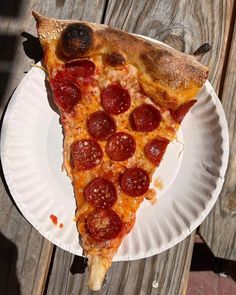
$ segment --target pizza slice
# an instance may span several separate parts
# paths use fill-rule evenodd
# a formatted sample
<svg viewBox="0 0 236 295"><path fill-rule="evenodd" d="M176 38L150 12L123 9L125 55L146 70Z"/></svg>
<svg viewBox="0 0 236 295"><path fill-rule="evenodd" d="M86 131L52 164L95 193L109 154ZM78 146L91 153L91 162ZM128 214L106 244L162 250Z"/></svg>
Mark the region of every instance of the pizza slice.
<svg viewBox="0 0 236 295"><path fill-rule="evenodd" d="M136 211L145 197L150 199L151 192L149 188L153 173L161 161L169 142L175 139L177 131L183 118L196 101L195 97L207 78L208 69L192 57L161 44L156 44L108 26L80 21L69 21L50 19L33 12L37 25L38 36L44 52L44 64L47 69L47 77L52 90L54 101L59 110L64 133L64 166L73 184L76 202L76 222L78 231L82 239L82 245L85 254L88 258L89 274L88 286L93 290L100 290L105 274L111 265L112 259L123 239L131 230L135 222Z"/></svg>

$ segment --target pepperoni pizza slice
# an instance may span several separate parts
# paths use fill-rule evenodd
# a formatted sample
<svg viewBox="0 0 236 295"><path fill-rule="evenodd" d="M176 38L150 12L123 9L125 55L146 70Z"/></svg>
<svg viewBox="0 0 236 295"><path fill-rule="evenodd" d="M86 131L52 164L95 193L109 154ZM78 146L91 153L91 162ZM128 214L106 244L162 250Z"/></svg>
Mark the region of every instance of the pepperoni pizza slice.
<svg viewBox="0 0 236 295"><path fill-rule="evenodd" d="M175 139L177 131L183 118L196 101L195 97L207 78L208 70L191 56L186 55L164 45L156 44L108 26L79 21L65 21L46 18L33 11L37 26L38 36L44 52L44 64L47 69L47 77L52 90L54 101L59 110L64 133L64 166L73 184L76 202L76 222L78 231L82 239L82 245L85 254L88 258L89 274L88 286L93 290L99 290L108 269L111 265L112 259L123 239L131 230L135 222L136 211L145 197L150 197L149 185L153 174L162 159L169 142Z"/></svg>

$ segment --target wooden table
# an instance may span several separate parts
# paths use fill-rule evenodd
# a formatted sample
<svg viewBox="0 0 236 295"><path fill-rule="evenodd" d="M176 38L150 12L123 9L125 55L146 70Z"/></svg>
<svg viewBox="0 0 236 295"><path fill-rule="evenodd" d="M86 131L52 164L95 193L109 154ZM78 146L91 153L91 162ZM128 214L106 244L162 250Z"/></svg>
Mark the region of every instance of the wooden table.
<svg viewBox="0 0 236 295"><path fill-rule="evenodd" d="M36 35L35 23L31 15L33 9L45 15L57 18L81 19L105 24L131 32L148 36L158 39L180 50L190 53L194 52L202 43L209 42L212 46L211 52L202 57L201 61L210 67L210 75L209 79L222 100L229 126L230 144L230 158L224 187L215 207L200 227L200 232L206 242L216 256L224 258L236 260L236 194L235 189L236 169L236 130L235 126L236 102L235 96L236 84L236 31L235 18L236 1L208 0L199 1L183 0L179 1L151 0L119 0L66 0L40 0L10 0L0 2L0 91L1 95L0 106L2 113L12 93L29 69L33 58L32 50L38 41L28 34ZM43 238L28 222L21 214L11 198L3 178L0 189L0 294L77 294L91 294L86 287L87 272L84 273L84 264L82 259L60 249ZM98 294L144 294L159 294L168 295L183 294L186 288L194 241L194 233L181 243L169 250L153 257L136 261L114 263L109 272L105 286ZM154 279L160 284L156 289L152 285Z"/></svg>

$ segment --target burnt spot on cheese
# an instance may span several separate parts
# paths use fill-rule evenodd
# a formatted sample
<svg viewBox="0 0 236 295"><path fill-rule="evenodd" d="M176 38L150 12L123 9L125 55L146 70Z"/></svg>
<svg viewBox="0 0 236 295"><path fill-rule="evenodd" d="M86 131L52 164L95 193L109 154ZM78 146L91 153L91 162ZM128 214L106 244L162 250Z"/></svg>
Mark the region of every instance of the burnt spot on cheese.
<svg viewBox="0 0 236 295"><path fill-rule="evenodd" d="M110 53L112 54L108 54L105 56L105 60L106 64L107 64L114 67L122 65L125 63L125 59L121 54L114 52Z"/></svg>
<svg viewBox="0 0 236 295"><path fill-rule="evenodd" d="M87 25L83 23L72 23L67 26L62 33L61 41L63 54L64 53L67 57L78 57L87 55L90 49L92 48L93 44L93 32L91 28Z"/></svg>

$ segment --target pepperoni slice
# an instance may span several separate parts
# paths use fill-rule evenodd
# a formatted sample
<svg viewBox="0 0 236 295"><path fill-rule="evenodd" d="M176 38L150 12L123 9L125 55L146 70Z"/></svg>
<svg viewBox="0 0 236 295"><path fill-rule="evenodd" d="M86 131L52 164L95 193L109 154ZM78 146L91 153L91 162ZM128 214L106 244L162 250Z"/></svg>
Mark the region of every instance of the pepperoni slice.
<svg viewBox="0 0 236 295"><path fill-rule="evenodd" d="M103 111L98 111L96 112L91 114L87 121L87 127L89 132L95 139L100 140L107 140L111 135L115 133L116 129L115 121L114 120L110 115Z"/></svg>
<svg viewBox="0 0 236 295"><path fill-rule="evenodd" d="M103 91L101 95L101 101L104 108L106 110L110 113L116 115L123 113L128 110L131 104L131 99L128 91L121 86L121 85L116 84L112 84L103 90Z"/></svg>
<svg viewBox="0 0 236 295"><path fill-rule="evenodd" d="M169 142L169 140L165 139L154 139L148 143L145 147L145 155L149 161L153 163L154 165L159 166L160 163L162 159L166 149Z"/></svg>
<svg viewBox="0 0 236 295"><path fill-rule="evenodd" d="M111 207L116 203L117 197L116 189L112 182L102 177L97 177L91 182L87 185L84 192L86 201L92 205L97 208L101 208L103 209Z"/></svg>
<svg viewBox="0 0 236 295"><path fill-rule="evenodd" d="M66 71L62 71L57 73L55 77L50 81L52 88L54 96L54 101L60 110L67 112L70 112L78 102L79 101L81 97L81 93L79 88L78 87L70 78L65 72Z"/></svg>
<svg viewBox="0 0 236 295"><path fill-rule="evenodd" d="M138 107L131 113L130 120L131 125L134 130L142 132L149 132L154 130L159 126L161 119L161 115L158 109L156 109L153 105L149 104L143 104Z"/></svg>
<svg viewBox="0 0 236 295"><path fill-rule="evenodd" d="M104 210L100 209L93 211L89 216L86 221L88 231L90 234L95 240L102 241L110 240L116 238L121 231L123 226L123 223L117 213L116 213L111 209Z"/></svg>
<svg viewBox="0 0 236 295"><path fill-rule="evenodd" d="M88 60L73 60L75 61L71 61L65 64L66 69L70 74L74 76L86 78L91 76L94 74L95 70L95 65L92 61Z"/></svg>
<svg viewBox="0 0 236 295"><path fill-rule="evenodd" d="M103 153L100 146L96 141L88 139L83 139L85 140L79 140L73 143L70 148L71 152L71 164L75 169L82 170L88 170L100 164L101 161L103 156Z"/></svg>
<svg viewBox="0 0 236 295"><path fill-rule="evenodd" d="M144 169L140 168L129 168L131 169L127 169L121 177L121 182L120 182L122 190L128 195L131 196L140 196L146 193L149 187L149 177L147 173Z"/></svg>
<svg viewBox="0 0 236 295"><path fill-rule="evenodd" d="M173 112L172 111L172 116L176 122L180 124L184 118L187 113L190 109L197 101L198 100L192 100L179 106L178 109Z"/></svg>
<svg viewBox="0 0 236 295"><path fill-rule="evenodd" d="M110 137L107 142L106 149L106 151L111 160L116 161L124 161L128 159L134 155L136 147L136 144L134 138L130 135L126 133L122 132L118 132Z"/></svg>

